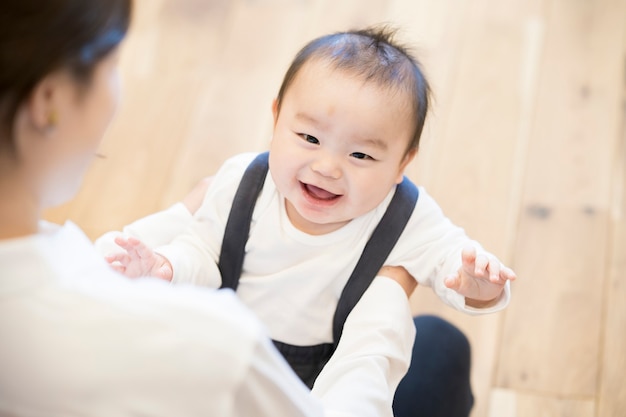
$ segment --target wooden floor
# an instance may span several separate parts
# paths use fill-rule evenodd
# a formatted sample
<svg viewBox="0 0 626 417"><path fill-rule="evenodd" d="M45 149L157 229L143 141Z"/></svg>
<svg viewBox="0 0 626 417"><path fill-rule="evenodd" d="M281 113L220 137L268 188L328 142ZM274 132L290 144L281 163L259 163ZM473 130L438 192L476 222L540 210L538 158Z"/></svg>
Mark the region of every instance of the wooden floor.
<svg viewBox="0 0 626 417"><path fill-rule="evenodd" d="M481 318L465 316L445 307L422 287L412 299L415 312L434 312L450 319L466 332L473 346L473 384L477 402L472 417L591 417L626 417L626 25L626 0L139 0L134 25L123 54L124 102L100 150L107 158L96 160L77 199L46 214L50 220L73 219L93 238L148 213L164 208L183 196L201 178L214 172L224 159L238 152L265 149L271 136L271 102L292 56L306 41L328 32L386 22L400 29L398 38L415 47L434 88L436 101L427 126L419 157L407 174L430 191L453 220L514 268L521 279L513 286L514 298L506 312Z"/></svg>

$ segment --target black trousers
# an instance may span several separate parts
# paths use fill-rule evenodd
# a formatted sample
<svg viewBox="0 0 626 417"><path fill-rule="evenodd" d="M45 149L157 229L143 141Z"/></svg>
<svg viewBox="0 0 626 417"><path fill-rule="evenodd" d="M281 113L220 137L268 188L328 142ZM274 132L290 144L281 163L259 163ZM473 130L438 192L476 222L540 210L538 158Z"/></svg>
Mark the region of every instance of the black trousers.
<svg viewBox="0 0 626 417"><path fill-rule="evenodd" d="M413 318L416 328L416 339L414 344L412 360L408 373L400 383L393 402L394 417L468 417L474 403L470 383L470 345L465 335L457 328L448 322L436 316L424 315Z"/></svg>

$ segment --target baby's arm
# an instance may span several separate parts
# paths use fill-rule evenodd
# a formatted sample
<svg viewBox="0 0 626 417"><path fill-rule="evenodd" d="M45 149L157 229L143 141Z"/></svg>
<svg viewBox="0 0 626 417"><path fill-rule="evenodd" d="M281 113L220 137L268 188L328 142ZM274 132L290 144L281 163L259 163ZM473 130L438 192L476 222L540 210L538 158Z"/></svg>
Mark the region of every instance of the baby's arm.
<svg viewBox="0 0 626 417"><path fill-rule="evenodd" d="M125 227L124 233L116 232L109 232L96 240L96 248L105 256L105 260L116 270L129 277L151 276L171 281L173 274L172 267L169 261L161 255L154 252L143 240L144 236L153 246L165 245L169 243L186 229L191 222L192 216L200 207L213 177L206 177L196 184L192 190L184 197L181 203L166 210L145 217Z"/></svg>
<svg viewBox="0 0 626 417"><path fill-rule="evenodd" d="M488 252L477 242L471 239L462 228L452 223L444 214L440 207L424 189L420 186L420 195L414 212L406 228L387 261L388 265L403 265L421 284L432 287L441 300L454 308L469 314L483 314L501 310L508 304L510 296L510 287L509 282L516 279L515 273L503 264L492 254Z"/></svg>
<svg viewBox="0 0 626 417"><path fill-rule="evenodd" d="M177 236L184 232L192 222L193 215L202 204L204 197L213 177L206 177L197 183L194 187L181 201L166 209L141 218L123 228L122 232L116 231L105 233L95 241L95 248L104 256L120 252L120 248L114 240L119 236L131 236L139 239L148 246L152 248L168 244Z"/></svg>

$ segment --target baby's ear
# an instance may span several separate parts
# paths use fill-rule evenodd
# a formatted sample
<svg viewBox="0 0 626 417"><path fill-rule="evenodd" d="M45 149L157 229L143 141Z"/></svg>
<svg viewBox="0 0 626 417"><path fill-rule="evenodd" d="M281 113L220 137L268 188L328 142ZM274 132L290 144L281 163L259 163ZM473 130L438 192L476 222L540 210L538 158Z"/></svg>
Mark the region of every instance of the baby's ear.
<svg viewBox="0 0 626 417"><path fill-rule="evenodd" d="M404 172L409 163L414 159L417 154L418 150L417 148L413 148L407 152L400 164L398 172L398 176L395 183L399 184L403 181Z"/></svg>

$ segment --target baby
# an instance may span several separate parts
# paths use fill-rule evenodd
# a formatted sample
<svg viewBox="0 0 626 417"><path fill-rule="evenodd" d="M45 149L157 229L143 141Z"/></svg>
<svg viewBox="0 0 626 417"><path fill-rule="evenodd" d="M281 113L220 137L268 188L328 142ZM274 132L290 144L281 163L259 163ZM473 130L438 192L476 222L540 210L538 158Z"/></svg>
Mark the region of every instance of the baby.
<svg viewBox="0 0 626 417"><path fill-rule="evenodd" d="M178 283L232 288L268 327L275 344L307 385L312 386L321 368L328 361L341 334L342 323L383 265L404 267L420 284L430 286L446 304L470 314L492 313L506 307L510 297L509 282L516 274L450 222L427 192L404 177L404 170L416 155L428 108L429 87L416 59L383 28L336 33L312 40L298 53L287 72L273 105L274 127L269 153L238 155L228 160L216 174L201 205L193 216L181 203L127 227L124 232L132 237L117 236L114 241L126 251L106 256L113 267L131 277L150 275ZM113 239L109 233L99 243Z"/></svg>

